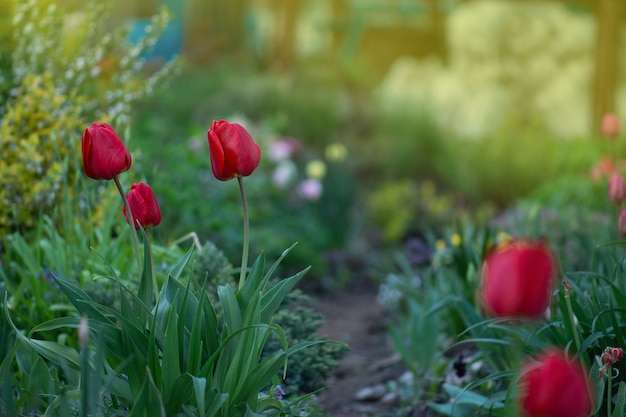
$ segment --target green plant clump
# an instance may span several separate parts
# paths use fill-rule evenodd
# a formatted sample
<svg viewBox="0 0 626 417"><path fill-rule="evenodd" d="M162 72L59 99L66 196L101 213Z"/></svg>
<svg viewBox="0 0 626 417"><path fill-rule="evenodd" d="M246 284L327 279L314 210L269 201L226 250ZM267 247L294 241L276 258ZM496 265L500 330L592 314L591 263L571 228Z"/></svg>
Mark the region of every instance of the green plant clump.
<svg viewBox="0 0 626 417"><path fill-rule="evenodd" d="M0 233L5 234L15 230L28 231L36 227L40 212L49 213L60 204L60 197L67 184L75 192L81 192L73 187L74 174L79 166L77 155L78 142L87 120L113 121L119 125L127 124L127 115L133 102L151 93L155 85L171 72L172 64L168 64L149 76L143 76L144 61L140 55L155 43L169 18L165 10L153 19L151 32L136 45L130 45L122 28L111 31L105 24L106 3L89 0L79 8L44 0L31 0L22 2L6 0L0 3L0 10L7 10L0 22L0 39L6 40L0 54L0 150L2 157L0 164ZM74 37L74 32L82 34Z"/></svg>

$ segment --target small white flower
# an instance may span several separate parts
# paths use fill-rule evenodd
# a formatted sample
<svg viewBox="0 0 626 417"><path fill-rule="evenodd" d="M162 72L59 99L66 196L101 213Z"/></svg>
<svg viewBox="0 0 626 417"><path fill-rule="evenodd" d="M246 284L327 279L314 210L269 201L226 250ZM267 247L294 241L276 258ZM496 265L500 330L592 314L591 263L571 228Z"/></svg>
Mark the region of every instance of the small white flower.
<svg viewBox="0 0 626 417"><path fill-rule="evenodd" d="M297 173L297 169L294 163L288 160L284 160L277 165L272 174L272 180L275 185L279 188L284 188L290 184L295 178Z"/></svg>

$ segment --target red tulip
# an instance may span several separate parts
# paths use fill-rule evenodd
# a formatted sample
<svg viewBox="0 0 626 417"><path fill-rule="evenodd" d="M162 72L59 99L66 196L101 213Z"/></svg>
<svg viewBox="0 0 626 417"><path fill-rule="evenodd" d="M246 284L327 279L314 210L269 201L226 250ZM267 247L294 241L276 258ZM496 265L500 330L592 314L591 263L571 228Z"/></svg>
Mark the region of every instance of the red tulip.
<svg viewBox="0 0 626 417"><path fill-rule="evenodd" d="M609 112L604 115L602 121L601 130L603 135L608 138L615 138L619 136L621 129L621 124L619 119L615 113Z"/></svg>
<svg viewBox="0 0 626 417"><path fill-rule="evenodd" d="M217 179L224 181L237 177L249 176L256 168L260 161L261 153L260 146L255 142L247 131L241 125L220 120L212 122L211 128L208 132L208 138L212 170Z"/></svg>
<svg viewBox="0 0 626 417"><path fill-rule="evenodd" d="M550 304L551 294L555 284L557 268L555 259L548 245L544 241L513 240L497 245L487 256L482 267L482 282L480 292L481 303L488 314L500 317L541 318Z"/></svg>
<svg viewBox="0 0 626 417"><path fill-rule="evenodd" d="M160 208L157 200L151 188L148 184L141 182L132 185L126 196L134 221L135 229L139 230L138 222L144 229L158 225L162 219ZM124 207L123 212L129 224L130 222L125 208Z"/></svg>
<svg viewBox="0 0 626 417"><path fill-rule="evenodd" d="M82 138L82 150L83 166L85 174L92 179L101 180L110 180L130 168L132 161L131 155L112 127L106 123L99 122L95 122L84 131Z"/></svg>
<svg viewBox="0 0 626 417"><path fill-rule="evenodd" d="M586 417L591 413L594 401L585 369L577 362L570 361L562 352L554 349L543 352L536 360L530 362L523 367L520 379L520 399L523 417Z"/></svg>

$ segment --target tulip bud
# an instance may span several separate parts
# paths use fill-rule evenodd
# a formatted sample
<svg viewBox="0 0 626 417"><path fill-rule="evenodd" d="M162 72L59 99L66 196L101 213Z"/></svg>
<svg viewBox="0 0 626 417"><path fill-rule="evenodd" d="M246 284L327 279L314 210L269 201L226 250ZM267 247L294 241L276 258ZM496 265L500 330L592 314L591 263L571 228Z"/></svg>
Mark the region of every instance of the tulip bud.
<svg viewBox="0 0 626 417"><path fill-rule="evenodd" d="M82 138L82 150L83 166L85 174L90 178L98 180L110 180L130 168L132 161L131 155L112 127L106 123L95 122L84 131Z"/></svg>
<svg viewBox="0 0 626 417"><path fill-rule="evenodd" d="M86 315L83 315L80 321L79 327L78 330L78 336L79 342L81 347L85 347L88 342L89 338L89 324L88 319Z"/></svg>
<svg viewBox="0 0 626 417"><path fill-rule="evenodd" d="M255 142L247 131L241 125L220 120L212 122L211 128L208 132L208 140L209 144L212 169L214 176L219 180L226 181L236 177L240 177L249 176L256 168L260 161L261 153L260 146Z"/></svg>
<svg viewBox="0 0 626 417"><path fill-rule="evenodd" d="M601 130L604 137L611 138L617 138L620 134L621 128L621 124L619 119L615 113L609 112L604 115L602 121Z"/></svg>
<svg viewBox="0 0 626 417"><path fill-rule="evenodd" d="M549 306L552 292L555 285L557 267L555 259L551 250L543 241L513 240L496 245L488 254L482 268L482 281L480 291L481 304L489 315L501 317L512 317L538 319L542 317Z"/></svg>
<svg viewBox="0 0 626 417"><path fill-rule="evenodd" d="M139 230L139 223L145 229L159 224L162 218L160 208L157 200L150 186L146 183L140 182L132 185L126 196L134 221L133 223L136 230ZM129 224L130 222L124 207L123 212Z"/></svg>
<svg viewBox="0 0 626 417"><path fill-rule="evenodd" d="M594 401L585 369L578 362L570 361L564 353L555 349L551 349L542 353L537 359L526 364L522 369L520 380L520 400L523 417L586 417L591 413Z"/></svg>
<svg viewBox="0 0 626 417"><path fill-rule="evenodd" d="M626 199L626 183L622 175L618 173L614 173L610 178L608 185L608 193L610 200L614 203L620 203Z"/></svg>

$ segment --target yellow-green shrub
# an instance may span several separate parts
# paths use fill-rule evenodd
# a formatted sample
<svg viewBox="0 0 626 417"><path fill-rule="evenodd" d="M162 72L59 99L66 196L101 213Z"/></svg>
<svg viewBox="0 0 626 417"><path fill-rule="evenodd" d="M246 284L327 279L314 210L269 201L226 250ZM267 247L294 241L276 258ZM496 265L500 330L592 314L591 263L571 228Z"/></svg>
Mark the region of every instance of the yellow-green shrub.
<svg viewBox="0 0 626 417"><path fill-rule="evenodd" d="M59 197L66 183L74 195L80 193L71 177L79 169L81 133L91 121L107 121L120 131L127 125L132 102L152 92L155 85L171 72L172 62L149 75L144 74L144 60L141 55L155 43L170 17L165 10L154 18L151 31L136 45L128 44L124 29L107 27L106 1L94 1L59 4L49 0L0 0L0 38L3 42L0 49L0 195L0 236L15 230L25 231L36 225L41 212L48 213L60 205Z"/></svg>
<svg viewBox="0 0 626 417"><path fill-rule="evenodd" d="M16 95L16 99L9 104L0 124L0 198L4 203L0 208L0 230L4 232L18 226L25 228L31 228L36 225L40 211L50 208L54 202L64 181L69 153L73 151L77 142L76 135L83 125L76 100L55 91L54 82L50 73L41 75L27 74Z"/></svg>

